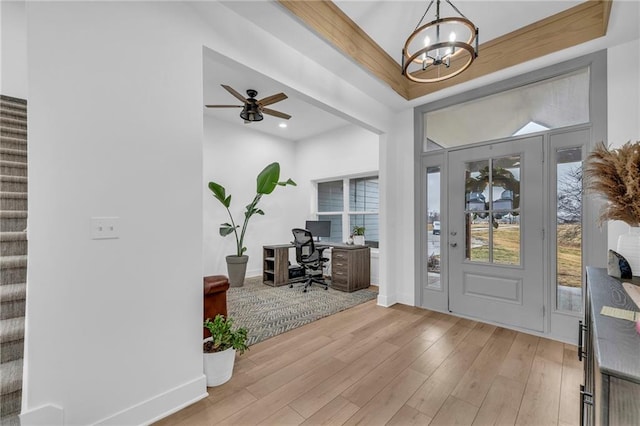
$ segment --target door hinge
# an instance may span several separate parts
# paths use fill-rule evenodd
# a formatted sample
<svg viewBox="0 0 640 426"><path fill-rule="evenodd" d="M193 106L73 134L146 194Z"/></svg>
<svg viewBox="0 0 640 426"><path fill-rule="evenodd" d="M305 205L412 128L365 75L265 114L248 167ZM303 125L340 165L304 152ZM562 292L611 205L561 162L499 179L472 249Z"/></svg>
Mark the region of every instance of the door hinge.
<svg viewBox="0 0 640 426"><path fill-rule="evenodd" d="M543 305L542 310L542 314L544 318L546 315L546 309L544 305Z"/></svg>
<svg viewBox="0 0 640 426"><path fill-rule="evenodd" d="M545 240L545 231L544 227L541 231L541 234L542 240Z"/></svg>

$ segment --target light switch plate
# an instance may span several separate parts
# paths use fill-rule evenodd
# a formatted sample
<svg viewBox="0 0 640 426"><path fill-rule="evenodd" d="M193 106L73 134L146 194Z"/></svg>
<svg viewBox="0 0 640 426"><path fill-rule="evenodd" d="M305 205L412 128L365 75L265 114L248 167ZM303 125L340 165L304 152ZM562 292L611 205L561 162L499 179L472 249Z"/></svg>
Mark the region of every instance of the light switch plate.
<svg viewBox="0 0 640 426"><path fill-rule="evenodd" d="M115 239L119 238L119 217L91 217L91 239Z"/></svg>

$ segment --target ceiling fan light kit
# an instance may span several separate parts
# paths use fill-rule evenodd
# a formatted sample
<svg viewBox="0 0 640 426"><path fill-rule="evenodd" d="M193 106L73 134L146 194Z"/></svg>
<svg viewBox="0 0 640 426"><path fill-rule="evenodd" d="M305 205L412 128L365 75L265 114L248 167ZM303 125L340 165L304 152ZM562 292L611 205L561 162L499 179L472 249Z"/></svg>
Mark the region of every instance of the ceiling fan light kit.
<svg viewBox="0 0 640 426"><path fill-rule="evenodd" d="M456 8L449 0L445 0L455 11L459 16L440 18L440 0L431 0L425 12L414 30L405 43L402 53L402 74L410 80L419 83L432 83L442 81L454 77L467 69L478 55L478 41L479 29ZM422 25L421 24L435 1L436 5L435 20Z"/></svg>
<svg viewBox="0 0 640 426"><path fill-rule="evenodd" d="M248 89L246 92L249 98L245 98L234 89L229 86L223 84L222 87L239 100L243 102L243 105L204 105L208 108L243 108L239 115L246 123L260 121L264 118L263 113L288 120L292 117L288 114L271 109L265 107L274 103L287 99L287 95L283 93L275 94L259 100L255 98L259 92L253 89Z"/></svg>

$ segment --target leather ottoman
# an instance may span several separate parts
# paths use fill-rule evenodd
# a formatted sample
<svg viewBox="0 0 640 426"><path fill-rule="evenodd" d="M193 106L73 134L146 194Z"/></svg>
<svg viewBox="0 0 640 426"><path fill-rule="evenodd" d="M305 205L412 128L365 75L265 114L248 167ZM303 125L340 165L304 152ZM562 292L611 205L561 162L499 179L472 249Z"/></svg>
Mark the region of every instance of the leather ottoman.
<svg viewBox="0 0 640 426"><path fill-rule="evenodd" d="M227 307L226 292L229 287L229 282L227 277L223 275L215 275L204 277L204 298L203 296L204 310L203 321L208 318L212 320L219 314L227 316ZM210 337L210 332L206 329L204 329L204 338Z"/></svg>

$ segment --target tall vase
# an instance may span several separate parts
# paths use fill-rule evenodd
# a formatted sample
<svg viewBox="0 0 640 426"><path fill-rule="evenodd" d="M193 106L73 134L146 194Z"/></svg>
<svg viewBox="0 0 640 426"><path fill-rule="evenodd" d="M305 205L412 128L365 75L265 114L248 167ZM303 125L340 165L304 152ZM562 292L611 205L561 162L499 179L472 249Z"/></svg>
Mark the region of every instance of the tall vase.
<svg viewBox="0 0 640 426"><path fill-rule="evenodd" d="M628 234L623 234L619 236L617 244L617 252L623 256L628 262L631 268L633 275L640 275L640 227L630 227Z"/></svg>

